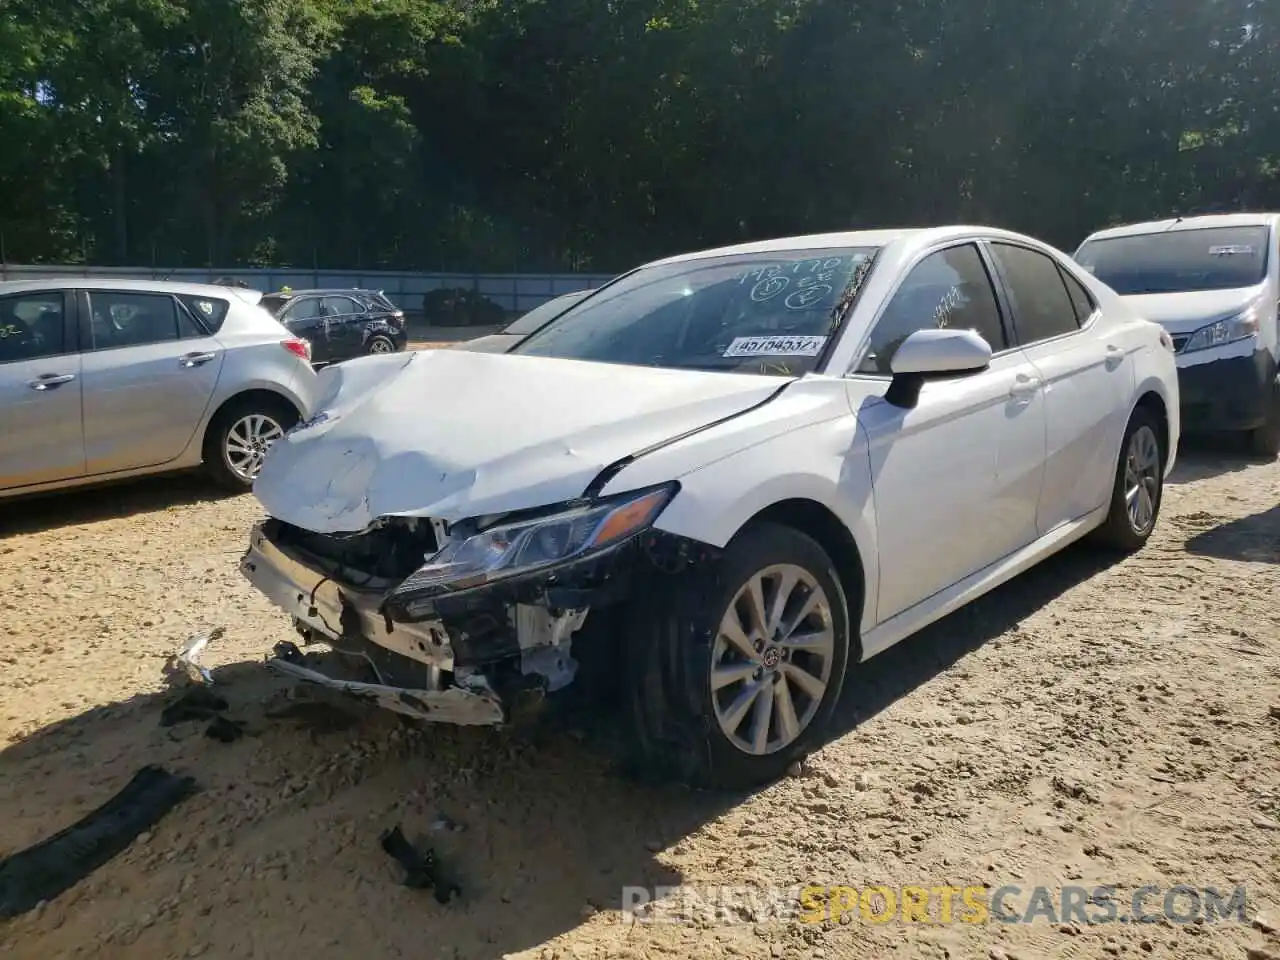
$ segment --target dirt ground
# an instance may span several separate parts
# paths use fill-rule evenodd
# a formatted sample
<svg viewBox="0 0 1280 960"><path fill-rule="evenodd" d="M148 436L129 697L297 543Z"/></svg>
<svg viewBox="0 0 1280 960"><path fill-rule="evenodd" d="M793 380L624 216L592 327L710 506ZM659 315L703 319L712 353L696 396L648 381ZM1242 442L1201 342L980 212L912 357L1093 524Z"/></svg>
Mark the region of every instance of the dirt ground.
<svg viewBox="0 0 1280 960"><path fill-rule="evenodd" d="M266 715L285 696L260 666L264 652L292 634L284 620L238 576L236 564L259 508L251 497L217 499L196 480L156 480L0 508L0 856L54 833L108 798L147 762L195 775L202 788L122 854L55 901L0 926L0 953L41 960L57 957L456 957L1065 958L1126 956L1246 958L1279 954L1280 829L1280 464L1250 465L1224 452L1184 451L1153 542L1139 555L1109 566L1077 547L856 670L834 739L793 776L751 797L734 799L631 784L612 768L613 721L547 724L532 733L413 729L368 713L352 726ZM1119 886L1122 902L1139 886L1247 887L1249 922L1092 926L1041 921L1028 925L868 923L854 912L847 923L802 924L744 910L737 923L631 924L620 919L623 886L726 885ZM204 737L202 722L160 727L165 659L190 633L219 625L228 631L209 658L247 736L229 745ZM405 886L377 837L395 823L433 843L464 891L449 905Z"/></svg>

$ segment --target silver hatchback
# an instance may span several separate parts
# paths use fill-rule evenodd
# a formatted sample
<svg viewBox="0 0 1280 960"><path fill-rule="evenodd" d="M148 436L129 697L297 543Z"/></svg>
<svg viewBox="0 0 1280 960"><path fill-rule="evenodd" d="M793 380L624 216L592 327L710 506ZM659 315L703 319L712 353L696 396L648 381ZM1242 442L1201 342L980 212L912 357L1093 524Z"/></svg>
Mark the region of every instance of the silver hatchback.
<svg viewBox="0 0 1280 960"><path fill-rule="evenodd" d="M313 410L316 384L308 342L292 335L258 304L262 293L244 289L187 283L71 278L0 283L0 497L69 487L85 483L203 466L213 479L233 490L249 490L270 445Z"/></svg>

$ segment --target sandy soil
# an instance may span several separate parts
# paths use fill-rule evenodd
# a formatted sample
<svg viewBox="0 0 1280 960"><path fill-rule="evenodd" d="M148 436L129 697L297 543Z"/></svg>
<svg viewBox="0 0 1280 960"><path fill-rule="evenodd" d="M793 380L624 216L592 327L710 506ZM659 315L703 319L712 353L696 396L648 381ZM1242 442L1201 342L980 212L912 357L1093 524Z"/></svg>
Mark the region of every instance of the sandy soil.
<svg viewBox="0 0 1280 960"><path fill-rule="evenodd" d="M347 729L266 716L283 695L260 667L262 654L290 628L235 572L249 524L260 512L253 498L215 499L198 482L165 479L2 508L0 525L0 856L53 833L108 798L147 762L194 774L203 788L127 851L60 898L0 927L0 951L27 958L92 957L615 957L1245 957L1247 949L1279 952L1280 829L1280 464L1250 466L1223 453L1184 453L1153 542L1140 555L1108 567L1077 547L856 671L835 738L795 776L744 800L635 786L613 773L609 717L582 730L551 723L532 734L438 729L424 734L371 714ZM619 921L622 886L684 884L1089 885L1248 886L1250 923L1131 926L865 923L806 925L745 914L737 924L633 925ZM192 631L227 626L212 661L247 736L229 746L202 736L203 723L159 727L165 657ZM431 840L463 886L463 900L447 905L400 885L397 869L378 847L379 830L396 823Z"/></svg>

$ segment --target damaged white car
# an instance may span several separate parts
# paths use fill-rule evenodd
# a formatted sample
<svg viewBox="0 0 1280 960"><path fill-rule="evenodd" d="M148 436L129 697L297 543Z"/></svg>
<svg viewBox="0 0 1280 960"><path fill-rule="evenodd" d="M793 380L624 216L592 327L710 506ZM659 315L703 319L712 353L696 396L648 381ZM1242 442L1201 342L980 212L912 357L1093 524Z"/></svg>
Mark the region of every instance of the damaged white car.
<svg viewBox="0 0 1280 960"><path fill-rule="evenodd" d="M1056 250L1020 235L985 228L828 234L744 245L661 260L616 278L504 355L445 350L361 358L323 371L319 413L273 446L254 489L270 518L255 528L241 570L292 618L304 638L350 655L316 662L291 643L280 646L272 665L293 677L367 699L412 717L459 724L503 724L518 701L577 684L617 684L642 755L677 776L714 786L770 781L817 741L837 702L849 664L867 659L1088 533L1124 551L1140 548L1153 530L1179 434L1176 370L1168 336Z"/></svg>

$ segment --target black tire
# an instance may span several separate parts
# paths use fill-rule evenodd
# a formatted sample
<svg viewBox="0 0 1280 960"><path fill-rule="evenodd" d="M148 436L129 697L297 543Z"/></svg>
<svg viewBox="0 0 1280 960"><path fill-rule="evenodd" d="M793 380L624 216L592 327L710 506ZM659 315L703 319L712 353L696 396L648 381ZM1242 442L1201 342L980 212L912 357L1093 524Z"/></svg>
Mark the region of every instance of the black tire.
<svg viewBox="0 0 1280 960"><path fill-rule="evenodd" d="M299 414L291 404L282 398L266 396L248 396L230 402L219 411L208 425L203 447L203 462L206 473L213 482L224 489L236 493L248 492L252 487L254 480L243 477L233 467L226 454L228 436L232 428L245 417L253 415L265 416L279 426L282 433L286 432L299 422Z"/></svg>
<svg viewBox="0 0 1280 960"><path fill-rule="evenodd" d="M1126 553L1135 552L1144 546L1155 527L1163 497L1164 468L1168 458L1168 452L1165 448L1164 431L1156 416L1146 408L1140 407L1133 412L1123 437L1115 473L1109 513L1103 525L1094 532L1093 540L1101 545ZM1126 469L1134 437L1146 429L1154 438L1158 454L1158 467L1154 480L1154 490L1151 494L1152 505L1150 521L1141 528L1131 520L1126 499Z"/></svg>
<svg viewBox="0 0 1280 960"><path fill-rule="evenodd" d="M392 353L397 352L397 347L392 339L383 335L375 335L369 339L366 345L366 350L368 354L385 353Z"/></svg>
<svg viewBox="0 0 1280 960"><path fill-rule="evenodd" d="M1268 405L1266 422L1250 432L1248 436L1250 454L1254 456L1268 461L1273 460L1280 454L1280 384L1273 384Z"/></svg>
<svg viewBox="0 0 1280 960"><path fill-rule="evenodd" d="M784 775L789 766L812 750L828 726L843 687L850 648L849 605L832 561L816 541L791 527L760 522L740 530L720 557L680 574L664 576L638 593L624 654L625 698L634 772L648 778L675 779L697 787L735 790L763 785ZM742 588L760 572L782 563L803 569L825 593L830 610L833 639L827 685L820 699L804 699L805 713L817 708L794 741L773 752L753 755L735 745L722 729L716 713L711 674L721 620ZM781 729L776 720L767 730Z"/></svg>

